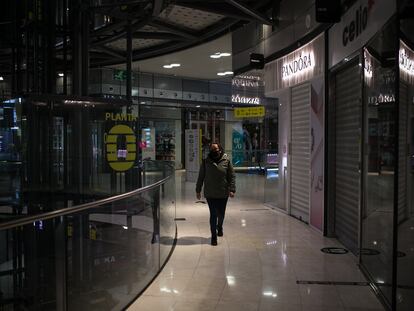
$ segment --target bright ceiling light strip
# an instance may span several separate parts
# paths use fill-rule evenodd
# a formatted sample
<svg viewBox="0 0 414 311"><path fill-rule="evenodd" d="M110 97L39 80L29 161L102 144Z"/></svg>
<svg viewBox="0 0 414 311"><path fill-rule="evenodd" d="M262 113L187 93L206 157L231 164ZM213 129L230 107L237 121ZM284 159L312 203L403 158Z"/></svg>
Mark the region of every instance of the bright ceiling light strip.
<svg viewBox="0 0 414 311"><path fill-rule="evenodd" d="M220 72L216 74L219 76L233 75L234 73L231 71L228 71L224 72Z"/></svg>
<svg viewBox="0 0 414 311"><path fill-rule="evenodd" d="M231 56L231 53L223 52L225 53L218 52L209 56L211 57L209 58L217 59L222 57L226 57Z"/></svg>
<svg viewBox="0 0 414 311"><path fill-rule="evenodd" d="M167 65L163 65L163 68L170 69L175 67L179 67L182 65L178 63L174 63Z"/></svg>

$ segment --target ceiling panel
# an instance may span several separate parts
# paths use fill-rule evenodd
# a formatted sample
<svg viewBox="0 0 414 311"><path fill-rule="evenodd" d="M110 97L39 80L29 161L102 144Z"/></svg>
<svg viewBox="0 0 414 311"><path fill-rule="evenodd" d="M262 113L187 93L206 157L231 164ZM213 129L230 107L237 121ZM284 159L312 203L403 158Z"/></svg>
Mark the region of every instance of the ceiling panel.
<svg viewBox="0 0 414 311"><path fill-rule="evenodd" d="M163 20L169 23L195 30L201 30L205 28L214 24L223 18L225 16L194 9L193 9L177 5L170 5L159 15L159 19Z"/></svg>

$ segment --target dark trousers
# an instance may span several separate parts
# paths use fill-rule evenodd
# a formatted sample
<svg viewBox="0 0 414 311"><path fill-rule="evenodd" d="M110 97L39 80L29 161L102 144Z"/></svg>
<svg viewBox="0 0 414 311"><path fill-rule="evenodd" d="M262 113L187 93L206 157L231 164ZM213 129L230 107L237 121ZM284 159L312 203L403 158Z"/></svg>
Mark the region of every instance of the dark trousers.
<svg viewBox="0 0 414 311"><path fill-rule="evenodd" d="M211 233L212 237L217 237L217 229L218 229L222 230L224 218L225 216L226 205L228 200L228 198L219 199L207 198L207 200L210 212L210 225Z"/></svg>

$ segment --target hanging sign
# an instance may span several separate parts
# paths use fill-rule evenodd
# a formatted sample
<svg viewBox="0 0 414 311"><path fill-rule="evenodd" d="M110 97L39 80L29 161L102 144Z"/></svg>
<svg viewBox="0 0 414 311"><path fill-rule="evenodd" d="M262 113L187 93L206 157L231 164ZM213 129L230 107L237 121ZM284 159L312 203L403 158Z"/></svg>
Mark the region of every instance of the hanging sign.
<svg viewBox="0 0 414 311"><path fill-rule="evenodd" d="M251 107L235 108L234 111L234 117L236 118L240 118L259 117L264 117L265 115L265 107L263 106L260 106L256 107Z"/></svg>

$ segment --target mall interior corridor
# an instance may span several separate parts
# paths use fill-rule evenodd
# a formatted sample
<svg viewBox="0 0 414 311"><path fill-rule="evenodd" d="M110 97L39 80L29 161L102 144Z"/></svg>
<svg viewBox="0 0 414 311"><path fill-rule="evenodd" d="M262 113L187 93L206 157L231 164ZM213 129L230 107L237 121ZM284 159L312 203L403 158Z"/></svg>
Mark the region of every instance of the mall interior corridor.
<svg viewBox="0 0 414 311"><path fill-rule="evenodd" d="M4 1L0 15L0 311L203 311L207 310L346 311L414 311L414 0L31 0ZM217 229L210 230L210 210L203 193L209 200L212 217L218 216ZM222 236L222 210L228 201Z"/></svg>
<svg viewBox="0 0 414 311"><path fill-rule="evenodd" d="M177 202L177 218L186 218L177 222L177 244L170 259L160 274L139 298L129 307L128 311L156 311L173 310L180 311L235 310L240 311L249 310L317 311L332 310L344 311L371 310L384 310L357 266L357 258L350 253L338 255L321 253L320 249L326 247L341 247L337 240L324 237L307 225L287 215L262 204L265 178L259 174L236 174L237 189L236 197L228 203L224 227L224 236L220 238L216 247L210 245L210 236L208 219L209 215L207 204L195 203L195 183L185 182L185 174L179 171L176 176ZM305 284L309 282L329 284ZM350 284L359 281L359 286Z"/></svg>

